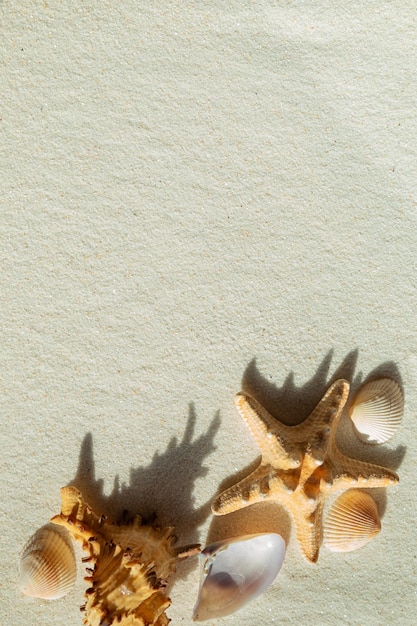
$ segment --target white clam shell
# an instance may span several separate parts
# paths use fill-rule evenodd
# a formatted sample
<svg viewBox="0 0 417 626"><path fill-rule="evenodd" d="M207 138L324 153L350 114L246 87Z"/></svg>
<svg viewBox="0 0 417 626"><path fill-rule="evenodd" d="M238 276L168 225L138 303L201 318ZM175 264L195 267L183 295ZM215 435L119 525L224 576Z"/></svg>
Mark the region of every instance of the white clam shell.
<svg viewBox="0 0 417 626"><path fill-rule="evenodd" d="M273 533L264 533L231 538L209 545L200 554L200 586L198 598L194 610L193 617L194 621L201 621L226 616L240 609L248 602L254 599L266 590L276 577L282 565L285 556L286 548L285 541L280 535Z"/></svg>
<svg viewBox="0 0 417 626"><path fill-rule="evenodd" d="M39 529L29 540L23 550L20 561L20 587L22 592L28 596L51 600L60 598L67 594L74 586L76 575L76 563L73 549L66 532L52 524L47 524Z"/></svg>
<svg viewBox="0 0 417 626"><path fill-rule="evenodd" d="M380 532L381 525L376 502L367 492L359 489L350 489L342 494L333 504L323 525L324 537L324 545L333 552L349 552L358 549L363 546Z"/></svg>
<svg viewBox="0 0 417 626"><path fill-rule="evenodd" d="M349 410L350 416L354 424L356 433L361 440L373 444L382 444L391 438L400 426L404 407L404 400L401 388L395 381L389 378L381 378L366 383L360 387Z"/></svg>

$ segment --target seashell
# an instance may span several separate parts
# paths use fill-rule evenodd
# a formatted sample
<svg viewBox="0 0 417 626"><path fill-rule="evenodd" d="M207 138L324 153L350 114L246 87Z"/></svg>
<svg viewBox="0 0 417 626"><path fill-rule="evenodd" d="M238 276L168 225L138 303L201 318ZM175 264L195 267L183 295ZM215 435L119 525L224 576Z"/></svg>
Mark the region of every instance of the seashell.
<svg viewBox="0 0 417 626"><path fill-rule="evenodd" d="M355 550L363 546L380 532L381 525L376 502L368 493L360 489L350 489L342 494L333 504L324 523L324 543L328 549L334 552L347 552Z"/></svg>
<svg viewBox="0 0 417 626"><path fill-rule="evenodd" d="M211 544L200 553L200 587L197 602L194 608L193 621L201 621L226 616L238 610L265 591L274 580L280 570L285 556L286 546L284 540L280 535L263 533L228 539Z"/></svg>
<svg viewBox="0 0 417 626"><path fill-rule="evenodd" d="M66 595L74 586L76 575L76 565L74 552L67 533L51 524L47 524L39 529L28 541L23 550L20 562L20 585L22 592L28 596L50 600L58 599Z"/></svg>
<svg viewBox="0 0 417 626"><path fill-rule="evenodd" d="M373 444L384 443L392 437L400 425L403 413L404 403L403 393L399 385L393 380L389 378L381 378L366 383L360 387L349 410L350 416L354 424L356 433L362 441Z"/></svg>
<svg viewBox="0 0 417 626"><path fill-rule="evenodd" d="M152 626L165 626L170 622L165 612L171 602L165 592L166 581L175 568L177 560L199 552L199 546L187 548L174 548L173 527L168 527L161 529L143 523L139 515L129 524L116 524L96 515L84 501L81 493L74 487L61 488L62 508L61 514L54 517L51 521L67 529L75 540L80 541L88 556L82 561L88 564L86 581L90 584L85 594L86 602L81 608L84 612L84 624L90 626L107 625Z"/></svg>

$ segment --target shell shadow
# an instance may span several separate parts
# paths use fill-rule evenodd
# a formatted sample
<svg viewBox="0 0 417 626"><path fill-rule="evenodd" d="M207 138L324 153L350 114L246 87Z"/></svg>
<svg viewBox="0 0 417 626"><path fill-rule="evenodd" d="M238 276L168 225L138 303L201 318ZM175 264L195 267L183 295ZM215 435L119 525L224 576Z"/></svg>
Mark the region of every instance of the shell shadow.
<svg viewBox="0 0 417 626"><path fill-rule="evenodd" d="M288 546L291 533L291 519L287 512L279 504L273 503L262 502L253 505L227 515L214 517L211 523L206 541L207 545L228 538L250 534L267 533L279 533Z"/></svg>
<svg viewBox="0 0 417 626"><path fill-rule="evenodd" d="M375 368L363 378L361 372L352 384L350 396L339 425L337 433L337 442L341 451L348 456L357 459L364 460L370 463L387 467L396 471L400 466L405 456L407 448L403 445L393 448L390 443L377 445L368 444L360 440L355 433L354 425L348 414L347 409L353 400L356 393L361 385L372 380L383 377L389 377L393 379L403 388L402 378L396 364L391 361L386 361ZM376 500L380 517L382 518L385 512L387 505L387 490L383 488L371 489L366 491Z"/></svg>
<svg viewBox="0 0 417 626"><path fill-rule="evenodd" d="M363 372L354 373L358 357L358 348L347 355L333 373L329 377L330 366L334 350L329 351L320 364L312 378L301 386L295 386L293 371L288 375L281 387L273 383L259 371L255 359L251 360L242 376L242 390L255 398L275 417L288 426L296 425L305 420L320 400L329 386L338 379L344 378L352 382L353 392L362 384ZM406 452L406 447L402 446L392 449L386 446L371 446L361 442L355 434L351 420L345 410L341 418L336 436L337 443L342 452L348 456L394 469L400 466ZM237 536L243 527L247 533L264 531L255 530L263 523L247 513L248 509L257 509L259 516L265 515L265 511L255 505L228 515L213 518L208 535L209 541L223 539L229 536ZM280 532L287 543L290 533L290 520L281 513L276 516L268 514L268 521L264 520L269 532ZM397 366L392 362L386 362L374 369L366 380L383 376L394 378L401 385L401 379ZM244 470L225 479L220 486L219 493L223 491L249 474L259 465L259 457L254 464ZM386 508L386 489L374 489L374 494L381 518ZM351 394L347 404L353 399ZM223 518L230 518L227 523Z"/></svg>
<svg viewBox="0 0 417 626"><path fill-rule="evenodd" d="M116 474L112 491L109 495L104 495L104 480L96 478L93 448L93 437L91 433L86 433L81 446L78 466L75 476L69 483L81 491L85 499L98 515L105 514L110 520L126 522L139 514L144 521L153 521L158 526L173 526L178 546L199 543L198 527L210 516L210 500L198 508L194 508L193 488L196 480L206 475L209 471L203 460L215 450L214 439L220 425L220 416L217 412L206 431L193 441L196 419L194 405L190 403L187 421L182 439L172 438L164 453L155 452L150 465L130 468L130 483L120 483ZM177 576L185 577L195 565L195 560L187 560L178 570Z"/></svg>
<svg viewBox="0 0 417 626"><path fill-rule="evenodd" d="M386 376L393 379L403 388L402 380L398 368L394 362L385 362L377 367L362 380L362 372L356 377L352 384L350 395L338 427L337 436L337 442L340 450L349 456L379 465L384 465L395 470L400 466L404 458L406 451L406 446L397 446L395 449L384 444L379 445L375 445L364 443L356 436L354 427L347 410L352 402L356 393L361 385L374 379Z"/></svg>

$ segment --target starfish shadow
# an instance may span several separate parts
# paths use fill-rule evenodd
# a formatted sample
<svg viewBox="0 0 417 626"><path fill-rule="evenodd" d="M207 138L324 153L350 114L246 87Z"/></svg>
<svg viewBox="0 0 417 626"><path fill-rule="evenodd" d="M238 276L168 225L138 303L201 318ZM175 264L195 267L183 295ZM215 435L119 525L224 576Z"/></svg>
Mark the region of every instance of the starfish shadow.
<svg viewBox="0 0 417 626"><path fill-rule="evenodd" d="M393 378L402 387L402 381L398 368L394 362L390 361L380 365L364 378L360 370L355 376L355 371L358 355L357 349L348 354L329 378L329 373L333 350L329 351L319 366L314 376L304 384L298 387L294 383L294 376L293 371L288 375L281 388L274 384L260 373L256 364L256 358L251 361L246 369L242 378L242 390L255 398L275 417L285 424L291 426L303 422L320 400L329 386L338 379L343 378L351 382L351 392L347 407L358 389L363 383L373 379L385 376ZM345 409L339 425L337 436L337 442L342 452L354 458L357 453L359 458L380 465L385 465L396 470L401 464L406 452L406 446L398 446L395 450L385 446L374 446L360 442L356 436L350 419Z"/></svg>
<svg viewBox="0 0 417 626"><path fill-rule="evenodd" d="M320 364L312 378L302 385L296 386L294 382L294 372L290 373L280 387L273 383L259 371L255 359L251 360L242 376L242 390L257 400L270 413L284 424L292 426L304 421L321 399L329 386L335 381L342 378L352 381L352 388L354 393L364 381L362 372L355 373L358 354L358 349L349 352L330 377L329 374L334 350L329 351ZM262 502L228 515L213 518L209 533L210 541L240 534L243 528L247 532L279 532L288 541L291 524L287 514L277 505ZM341 451L349 457L395 469L400 466L406 452L406 446L399 446L394 449L384 446L370 446L360 441L355 435L352 423L346 411L344 411L336 435L337 443ZM401 379L397 366L392 362L386 362L376 368L366 377L365 381L383 376L388 376L396 380L401 386ZM259 464L261 456L255 462L241 471L226 478L219 487L219 494L252 472ZM373 489L369 491L376 500L381 518L386 509L386 489ZM275 507L276 514L268 512L267 507ZM267 526L267 530L258 530L262 525ZM257 519L264 515L266 520Z"/></svg>
<svg viewBox="0 0 417 626"><path fill-rule="evenodd" d="M252 359L248 365L242 377L242 390L259 401L272 415L288 426L299 424L305 419L320 400L328 387L336 380L342 378L352 381L358 356L358 350L351 351L345 358L330 378L329 375L330 367L334 350L330 350L321 362L312 378L299 387L294 384L294 373L290 371L281 387L279 387L261 374L257 366L256 359ZM354 383L359 385L359 380L355 379Z"/></svg>
<svg viewBox="0 0 417 626"><path fill-rule="evenodd" d="M178 545L187 545L199 543L198 527L210 516L210 501L194 509L193 489L195 481L208 473L208 468L203 465L204 459L215 450L213 442L220 425L220 415L216 414L206 432L193 441L196 419L195 407L190 403L187 422L182 440L178 441L176 436L172 438L166 450L161 454L156 451L149 466L131 467L129 484L121 483L115 475L112 492L106 496L104 492L104 480L96 478L93 448L93 437L91 433L86 433L81 446L77 471L70 484L80 490L85 500L98 515L105 514L112 521L127 521L139 514L144 521L152 521L160 527L173 526ZM179 565L176 577L186 577L191 569L195 566L195 561L187 559Z"/></svg>

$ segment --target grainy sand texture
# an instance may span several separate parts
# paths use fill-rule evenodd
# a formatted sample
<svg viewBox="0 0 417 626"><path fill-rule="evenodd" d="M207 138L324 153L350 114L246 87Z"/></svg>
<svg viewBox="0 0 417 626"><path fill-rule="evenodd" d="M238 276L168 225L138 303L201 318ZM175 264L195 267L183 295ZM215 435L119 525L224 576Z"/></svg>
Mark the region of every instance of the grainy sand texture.
<svg viewBox="0 0 417 626"><path fill-rule="evenodd" d="M98 512L117 518L124 509L147 516L155 512L161 524L174 525L180 544L208 541L255 531L281 531L289 545L280 576L264 595L237 614L207 625L405 626L413 623L417 607L415 504L417 420L417 235L416 6L414 0L393 2L297 1L75 0L71 2L1 1L0 269L1 387L0 623L9 626L80 626L84 586L81 567L74 592L53 604L27 598L19 593L18 556L28 537L60 510L60 486L74 483ZM405 393L405 416L396 437L382 446L367 446L356 439L346 414L338 431L338 444L345 453L398 471L400 484L375 494L382 517L382 533L365 547L348 555L334 554L322 547L318 564L310 565L300 554L289 518L276 506L255 506L221 519L212 519L210 504L217 493L256 467L260 451L232 402L240 389L253 392L276 416L293 423L305 419L335 377L349 378L354 392L369 375L389 375L400 381ZM198 586L197 558L181 565L169 588L172 626L189 626Z"/></svg>

